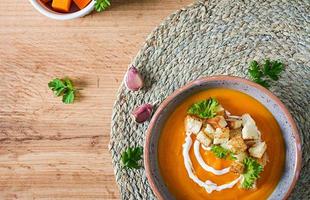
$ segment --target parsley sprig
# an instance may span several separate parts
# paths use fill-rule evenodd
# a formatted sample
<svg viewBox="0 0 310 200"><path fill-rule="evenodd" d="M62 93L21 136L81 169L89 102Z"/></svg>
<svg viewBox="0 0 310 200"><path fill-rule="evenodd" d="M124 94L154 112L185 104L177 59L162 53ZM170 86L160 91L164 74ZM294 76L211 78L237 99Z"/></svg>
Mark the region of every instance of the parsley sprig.
<svg viewBox="0 0 310 200"><path fill-rule="evenodd" d="M216 116L216 111L219 104L217 100L214 98L209 98L209 99L201 101L192 105L189 109L188 112L188 114L195 115L201 118L211 118Z"/></svg>
<svg viewBox="0 0 310 200"><path fill-rule="evenodd" d="M137 147L131 148L133 147L129 147L122 153L121 158L121 160L124 167L131 169L138 169L142 166L138 163L140 162L138 161L142 159L143 149L142 147Z"/></svg>
<svg viewBox="0 0 310 200"><path fill-rule="evenodd" d="M77 89L75 89L71 80L67 78L62 79L56 78L54 79L48 83L48 87L53 91L56 96L61 96L62 94L62 99L63 103L68 104L70 104L74 102L75 96Z"/></svg>
<svg viewBox="0 0 310 200"><path fill-rule="evenodd" d="M272 79L272 80L277 81L279 78L280 73L283 71L284 67L283 63L282 63L278 61L271 61L268 59L266 60L265 61L265 62L263 66L263 71L264 75L270 76L268 77Z"/></svg>
<svg viewBox="0 0 310 200"><path fill-rule="evenodd" d="M263 66L260 66L258 62L254 60L251 62L250 63L248 71L250 76L250 78L252 81L257 83L267 88L271 87L270 86L270 83L273 79L273 81L277 81L279 78L280 74L284 69L284 65L282 62L278 61L275 60L271 61L268 59L267 58L264 62Z"/></svg>
<svg viewBox="0 0 310 200"><path fill-rule="evenodd" d="M216 157L223 159L227 157L228 156L230 157L228 158L232 160L236 160L236 159L231 151L230 151L226 149L221 146L217 145L212 145L211 147L211 151L213 152Z"/></svg>
<svg viewBox="0 0 310 200"><path fill-rule="evenodd" d="M97 12L101 12L103 11L111 5L109 1L110 0L96 0L95 5L95 9Z"/></svg>
<svg viewBox="0 0 310 200"><path fill-rule="evenodd" d="M243 161L244 169L243 179L241 184L242 188L248 189L253 188L254 185L256 180L259 178L259 174L263 171L263 167L254 159L250 157L246 157Z"/></svg>

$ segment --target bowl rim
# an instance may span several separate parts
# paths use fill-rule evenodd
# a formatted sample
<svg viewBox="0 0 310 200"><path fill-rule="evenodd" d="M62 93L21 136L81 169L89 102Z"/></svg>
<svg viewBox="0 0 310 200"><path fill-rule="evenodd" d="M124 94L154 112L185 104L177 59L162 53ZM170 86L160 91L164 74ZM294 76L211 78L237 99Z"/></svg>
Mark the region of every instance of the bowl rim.
<svg viewBox="0 0 310 200"><path fill-rule="evenodd" d="M292 128L292 133L295 139L295 147L297 150L295 156L295 161L296 165L294 169L294 177L288 190L287 190L283 199L287 199L295 186L299 177L301 169L302 155L301 146L301 142L297 127L295 122L285 105L281 102L279 98L275 96L272 92L260 85L251 81L247 80L247 79L234 76L226 75L217 75L213 76L199 78L186 84L178 89L177 89L164 100L159 106L153 116L148 127L146 134L146 139L144 147L144 164L145 168L146 176L151 187L157 198L164 199L163 195L159 191L152 176L151 177L151 172L149 162L149 147L151 135L152 130L161 113L172 99L173 99L180 94L194 85L198 85L202 83L210 82L215 81L234 81L243 83L250 86L254 87L263 93L264 93L272 99L279 105L281 110L283 110L284 114Z"/></svg>
<svg viewBox="0 0 310 200"><path fill-rule="evenodd" d="M52 19L61 20L68 20L77 18L82 17L86 15L91 12L94 8L95 0L91 0L91 2L84 8L78 11L71 13L60 13L49 10L44 7L41 2L37 2L41 0L29 0L33 7L42 14L47 17Z"/></svg>

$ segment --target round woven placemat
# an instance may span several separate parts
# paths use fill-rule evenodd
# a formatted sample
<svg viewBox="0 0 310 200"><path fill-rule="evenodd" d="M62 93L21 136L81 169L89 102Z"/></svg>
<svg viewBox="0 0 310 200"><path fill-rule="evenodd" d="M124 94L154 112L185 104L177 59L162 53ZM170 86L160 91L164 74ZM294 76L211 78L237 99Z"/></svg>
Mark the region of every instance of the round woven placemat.
<svg viewBox="0 0 310 200"><path fill-rule="evenodd" d="M214 75L233 75L241 77L247 77L248 64L252 59L261 60L268 58L281 60L287 65L278 82L269 89L281 99L291 112L298 125L302 141L303 155L303 163L301 176L290 198L295 199L310 199L310 119L310 27L310 1L287 1L283 0L257 1L212 1L199 1L188 7L180 10L171 15L158 27L151 33L146 42L134 60L132 64L140 70L145 81L144 89L137 92L129 92L122 83L119 90L118 97L113 109L110 148L117 182L119 186L122 199L156 199L146 179L144 168L137 170L126 170L122 168L120 161L121 152L129 146L144 145L145 135L148 123L136 124L130 117L130 113L135 107L144 103L153 103L157 105L176 89L200 77Z"/></svg>

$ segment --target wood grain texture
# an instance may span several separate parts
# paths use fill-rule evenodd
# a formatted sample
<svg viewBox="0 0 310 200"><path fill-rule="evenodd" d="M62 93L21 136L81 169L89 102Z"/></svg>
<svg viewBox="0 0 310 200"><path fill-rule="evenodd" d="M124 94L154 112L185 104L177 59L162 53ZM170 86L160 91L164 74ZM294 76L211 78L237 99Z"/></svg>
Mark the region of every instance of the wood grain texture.
<svg viewBox="0 0 310 200"><path fill-rule="evenodd" d="M57 21L46 18L37 12L28 1L12 0L0 0L0 199L119 199L118 189L115 183L108 145L109 141L111 112L116 93L127 67L143 43L147 35L170 13L189 4L190 0L175 1L171 0L148 0L112 1L112 6L105 12L99 14L95 13L80 19L69 21ZM53 96L46 85L53 77L71 77L78 88L83 88L74 104L68 105L61 103L61 99Z"/></svg>

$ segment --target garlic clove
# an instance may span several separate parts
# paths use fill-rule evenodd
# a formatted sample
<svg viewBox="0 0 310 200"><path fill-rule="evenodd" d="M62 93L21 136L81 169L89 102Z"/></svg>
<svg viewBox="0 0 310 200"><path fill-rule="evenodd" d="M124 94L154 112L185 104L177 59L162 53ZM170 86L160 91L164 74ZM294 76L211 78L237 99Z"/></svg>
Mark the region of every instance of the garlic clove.
<svg viewBox="0 0 310 200"><path fill-rule="evenodd" d="M126 86L129 90L136 91L142 88L143 86L143 80L138 70L133 66L131 66L128 70L125 77L125 84Z"/></svg>
<svg viewBox="0 0 310 200"><path fill-rule="evenodd" d="M140 106L139 106L132 111L132 116L134 120L138 123L142 123L146 121L150 117L152 113L153 107L151 104L144 104Z"/></svg>

